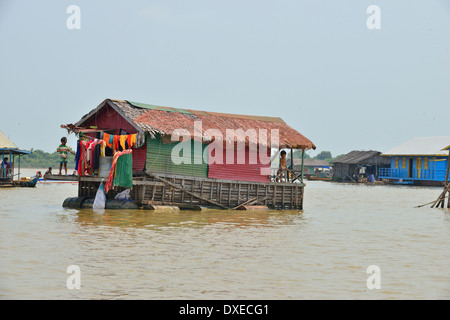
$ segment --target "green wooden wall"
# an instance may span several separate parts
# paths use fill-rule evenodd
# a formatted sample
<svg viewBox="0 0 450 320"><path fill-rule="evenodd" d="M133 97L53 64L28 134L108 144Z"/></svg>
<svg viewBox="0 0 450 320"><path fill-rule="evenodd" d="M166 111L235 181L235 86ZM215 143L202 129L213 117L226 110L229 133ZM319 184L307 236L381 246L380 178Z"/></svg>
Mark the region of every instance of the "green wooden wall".
<svg viewBox="0 0 450 320"><path fill-rule="evenodd" d="M177 149L181 149L181 142L170 143L164 144L160 136L158 136L153 140L149 135L147 138L147 149L146 170L149 172L159 173L176 174L188 176L204 177L208 177L208 161L202 161L203 154L207 148L207 144L202 144L198 142L191 140L190 145L190 157L184 155L183 152L178 153L179 156L186 160L190 159L190 164L188 163L175 164L172 160L172 149L178 145ZM194 152L194 148L198 148L199 151L201 146L201 152ZM189 151L186 147L182 151ZM201 160L201 164L197 164L200 162Z"/></svg>

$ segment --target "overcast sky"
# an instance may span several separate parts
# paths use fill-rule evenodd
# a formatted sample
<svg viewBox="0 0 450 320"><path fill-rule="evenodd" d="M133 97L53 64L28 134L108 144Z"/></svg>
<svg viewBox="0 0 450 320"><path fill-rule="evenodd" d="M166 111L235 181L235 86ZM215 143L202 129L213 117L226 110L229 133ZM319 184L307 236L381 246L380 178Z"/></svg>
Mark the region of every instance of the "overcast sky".
<svg viewBox="0 0 450 320"><path fill-rule="evenodd" d="M309 0L237 1L233 0L97 1L58 0L47 1L0 0L0 82L1 130L23 149L40 149L53 153L66 133L59 125L75 122L108 97L166 106L232 113L278 116L315 143L317 148L311 155L327 149L335 156L354 150L373 150L386 151L414 137L450 135L450 0ZM80 29L68 29L66 22L70 15L65 10L73 4L81 8ZM380 7L380 29L368 29L366 21L372 15L366 11L371 4ZM69 145L75 147L75 135L68 135Z"/></svg>

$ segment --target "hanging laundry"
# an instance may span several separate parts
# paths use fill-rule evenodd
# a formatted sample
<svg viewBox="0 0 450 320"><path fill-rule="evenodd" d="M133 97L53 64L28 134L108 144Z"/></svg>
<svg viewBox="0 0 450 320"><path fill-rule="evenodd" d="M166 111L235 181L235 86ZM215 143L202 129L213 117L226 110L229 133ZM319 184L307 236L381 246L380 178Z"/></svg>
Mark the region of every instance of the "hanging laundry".
<svg viewBox="0 0 450 320"><path fill-rule="evenodd" d="M120 145L122 148L122 150L126 150L127 148L125 144L125 143L127 140L128 135L120 135L119 137Z"/></svg>
<svg viewBox="0 0 450 320"><path fill-rule="evenodd" d="M80 156L80 144L81 140L77 140L77 149L75 159L75 171L78 171L79 160Z"/></svg>
<svg viewBox="0 0 450 320"><path fill-rule="evenodd" d="M100 150L100 156L105 157L106 155L106 148L107 144L104 140L99 144L101 145Z"/></svg>
<svg viewBox="0 0 450 320"><path fill-rule="evenodd" d="M109 133L104 133L103 136L103 140L106 144L108 147L112 148L112 142L110 142L110 138L112 138L112 135L108 134Z"/></svg>
<svg viewBox="0 0 450 320"><path fill-rule="evenodd" d="M132 188L133 184L132 167L132 154L131 153L127 154L124 154L119 157L117 161L113 182L113 186L119 186L127 188Z"/></svg>
<svg viewBox="0 0 450 320"><path fill-rule="evenodd" d="M105 185L105 192L108 193L112 186L113 185L114 177L116 170L117 161L119 157L125 154L132 154L132 150L130 148L129 150L121 151L115 153L113 157L111 168L109 173L108 178ZM132 171L132 167L130 167L131 169Z"/></svg>
<svg viewBox="0 0 450 320"><path fill-rule="evenodd" d="M114 135L113 138L113 149L114 151L118 151L119 149L119 142L120 136L118 135Z"/></svg>
<svg viewBox="0 0 450 320"><path fill-rule="evenodd" d="M128 135L127 136L126 143L128 148L131 148L136 145L136 134L130 134Z"/></svg>

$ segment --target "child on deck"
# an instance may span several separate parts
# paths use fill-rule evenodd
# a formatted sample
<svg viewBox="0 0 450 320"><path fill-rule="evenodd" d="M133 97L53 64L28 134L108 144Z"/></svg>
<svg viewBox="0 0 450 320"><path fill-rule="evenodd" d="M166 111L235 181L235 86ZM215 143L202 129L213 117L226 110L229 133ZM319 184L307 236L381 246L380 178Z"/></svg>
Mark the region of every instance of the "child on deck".
<svg viewBox="0 0 450 320"><path fill-rule="evenodd" d="M60 154L60 162L59 175L61 175L61 173L63 165L64 165L65 173L67 176L67 152L69 152L75 155L75 154L71 149L71 148L66 145L67 141L67 138L63 137L62 139L61 137L61 145L57 148L57 152L61 153Z"/></svg>
<svg viewBox="0 0 450 320"><path fill-rule="evenodd" d="M280 155L281 155L279 165L279 169L277 172L277 182L281 182L282 179L281 178L286 171L287 169L286 154L287 153L283 150Z"/></svg>

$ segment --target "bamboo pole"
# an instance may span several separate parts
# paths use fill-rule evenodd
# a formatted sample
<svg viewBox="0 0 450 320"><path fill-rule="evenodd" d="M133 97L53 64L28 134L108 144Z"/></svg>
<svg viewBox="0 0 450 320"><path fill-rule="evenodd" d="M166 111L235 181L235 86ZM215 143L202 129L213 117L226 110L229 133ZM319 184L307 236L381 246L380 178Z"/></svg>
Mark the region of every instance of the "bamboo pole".
<svg viewBox="0 0 450 320"><path fill-rule="evenodd" d="M301 173L301 182L303 185L304 179L304 157L305 149L302 149L302 158Z"/></svg>
<svg viewBox="0 0 450 320"><path fill-rule="evenodd" d="M293 148L290 149L291 167L290 165L291 168L289 169L294 170L294 161L293 152ZM290 173L288 172L287 171L287 176L289 182L289 177Z"/></svg>
<svg viewBox="0 0 450 320"><path fill-rule="evenodd" d="M447 188L444 187L444 190L434 202L433 200L433 203L431 207L432 208L436 206L436 207L439 206L440 202L442 197L444 197L447 191Z"/></svg>
<svg viewBox="0 0 450 320"><path fill-rule="evenodd" d="M422 205L419 205L414 208L417 208L424 207L424 206L432 204L436 202L436 200L429 202ZM446 196L445 198L449 198L450 196Z"/></svg>

